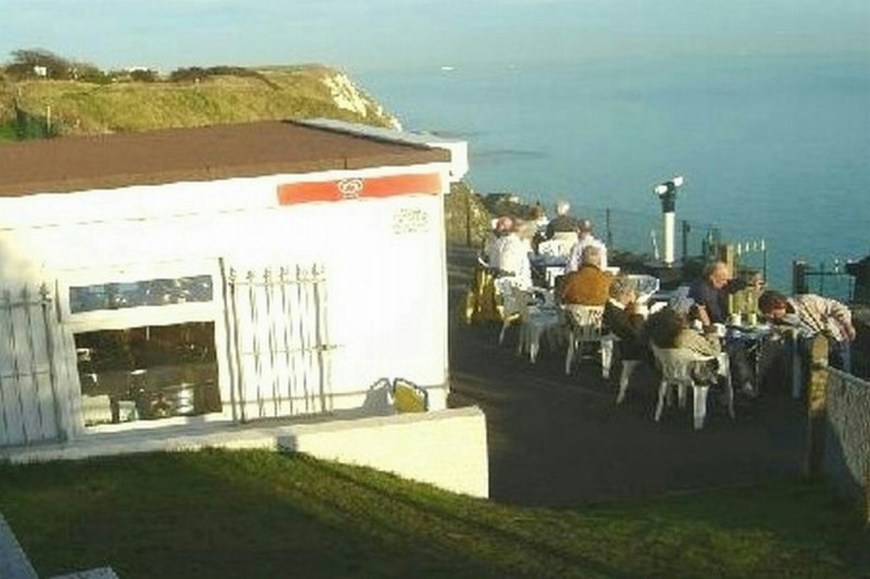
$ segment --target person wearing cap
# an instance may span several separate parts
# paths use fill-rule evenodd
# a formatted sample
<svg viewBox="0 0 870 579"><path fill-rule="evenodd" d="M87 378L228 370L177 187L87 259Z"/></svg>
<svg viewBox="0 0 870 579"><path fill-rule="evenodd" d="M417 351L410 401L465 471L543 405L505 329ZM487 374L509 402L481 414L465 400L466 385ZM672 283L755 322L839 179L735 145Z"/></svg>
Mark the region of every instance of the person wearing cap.
<svg viewBox="0 0 870 579"><path fill-rule="evenodd" d="M581 219L577 225L577 240L572 249L566 268L566 272L576 271L582 265L582 256L586 247L590 246L594 246L599 249L600 259L600 268L605 271L608 266L607 253L607 249L604 243L593 235L593 226L591 221L587 219Z"/></svg>

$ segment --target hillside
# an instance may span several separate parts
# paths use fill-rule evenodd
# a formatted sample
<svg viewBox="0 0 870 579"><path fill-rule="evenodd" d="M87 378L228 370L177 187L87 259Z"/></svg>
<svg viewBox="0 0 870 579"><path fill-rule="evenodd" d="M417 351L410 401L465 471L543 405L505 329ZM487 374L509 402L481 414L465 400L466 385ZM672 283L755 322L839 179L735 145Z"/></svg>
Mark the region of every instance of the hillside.
<svg viewBox="0 0 870 579"><path fill-rule="evenodd" d="M105 76L96 75L97 81L37 78L30 74L18 78L0 73L0 141L22 138L142 131L161 128L184 127L274 119L332 118L384 127L401 129L400 123L368 93L359 87L343 72L321 65L300 65L250 68L187 69L183 75L174 74L170 77L136 80L129 75L114 76L112 82L105 82ZM448 238L451 243L480 245L489 227L490 214L477 196L463 183L453 186L454 195L446 197Z"/></svg>
<svg viewBox="0 0 870 579"><path fill-rule="evenodd" d="M223 75L215 72L173 80L163 78L149 81L138 81L128 78L106 83L36 78L14 79L10 76L0 77L0 137L21 134L38 137L47 127L50 134L62 135L119 132L273 119L293 119L327 117L387 127L399 127L398 121L384 110L368 93L356 86L346 74L328 67L316 65L270 67L255 69L228 69Z"/></svg>

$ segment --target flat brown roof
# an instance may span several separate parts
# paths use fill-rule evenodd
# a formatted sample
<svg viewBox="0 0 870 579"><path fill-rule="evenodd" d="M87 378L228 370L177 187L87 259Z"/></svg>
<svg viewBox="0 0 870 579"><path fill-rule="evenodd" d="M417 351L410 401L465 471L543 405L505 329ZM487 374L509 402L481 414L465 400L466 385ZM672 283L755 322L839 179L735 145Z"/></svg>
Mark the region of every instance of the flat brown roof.
<svg viewBox="0 0 870 579"><path fill-rule="evenodd" d="M93 136L28 141L0 145L0 196L21 196L45 192L65 192L136 185L152 185L183 181L201 181L239 177L253 177L279 173L300 173L329 170L397 166L450 161L450 151L420 145L401 143L286 121L264 121L251 123Z"/></svg>

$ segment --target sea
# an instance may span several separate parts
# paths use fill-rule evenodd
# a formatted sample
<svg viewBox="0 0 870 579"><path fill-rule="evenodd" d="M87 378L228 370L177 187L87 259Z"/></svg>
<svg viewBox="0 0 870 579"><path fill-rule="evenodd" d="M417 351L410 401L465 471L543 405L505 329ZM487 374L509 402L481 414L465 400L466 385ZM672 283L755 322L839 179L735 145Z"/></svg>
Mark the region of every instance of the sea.
<svg viewBox="0 0 870 579"><path fill-rule="evenodd" d="M415 69L371 71L354 75L356 81L399 119L405 129L465 140L469 144L470 170L465 179L477 193L512 193L529 203L540 202L550 214L557 199L570 201L574 215L592 217L598 233L619 248L655 255L661 252L661 203L652 188L678 175L685 177L675 200L678 225L677 258L681 255L684 228L689 254L700 250L701 239L723 239L737 243L743 263L765 270L769 286L790 292L793 260L805 260L814 268L843 271L843 263L870 255L870 54L799 57L742 56L581 59L568 64L464 66L451 64ZM813 277L810 290L835 295L849 291L851 277Z"/></svg>

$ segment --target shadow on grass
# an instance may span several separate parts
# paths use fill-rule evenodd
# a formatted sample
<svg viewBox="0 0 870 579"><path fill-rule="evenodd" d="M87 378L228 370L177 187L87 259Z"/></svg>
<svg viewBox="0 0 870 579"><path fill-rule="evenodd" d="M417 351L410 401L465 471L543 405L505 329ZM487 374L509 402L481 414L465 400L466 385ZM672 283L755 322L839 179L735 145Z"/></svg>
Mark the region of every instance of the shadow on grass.
<svg viewBox="0 0 870 579"><path fill-rule="evenodd" d="M763 576L777 575L858 577L867 569L849 555L858 547L860 524L818 485L782 485L701 493L661 499L562 510L518 508L456 495L376 471L266 451L209 451L194 453L154 454L24 466L0 465L0 506L40 573L47 575L110 564L122 577L207 577L356 576L379 577L412 576L476 577Z"/></svg>

